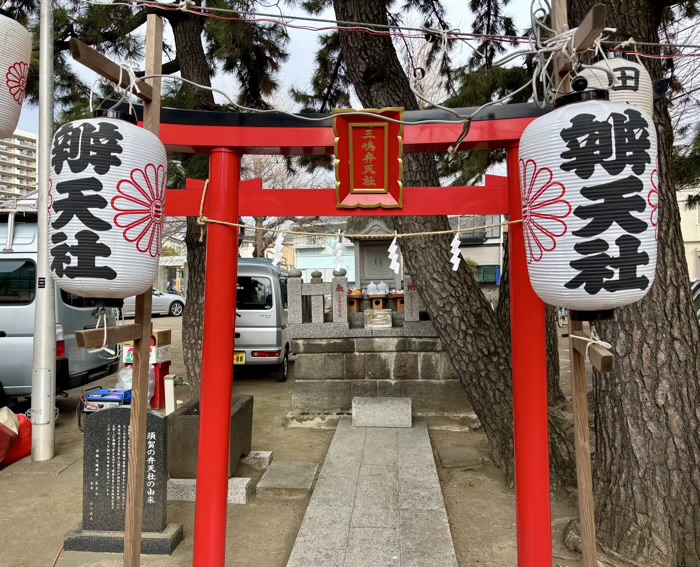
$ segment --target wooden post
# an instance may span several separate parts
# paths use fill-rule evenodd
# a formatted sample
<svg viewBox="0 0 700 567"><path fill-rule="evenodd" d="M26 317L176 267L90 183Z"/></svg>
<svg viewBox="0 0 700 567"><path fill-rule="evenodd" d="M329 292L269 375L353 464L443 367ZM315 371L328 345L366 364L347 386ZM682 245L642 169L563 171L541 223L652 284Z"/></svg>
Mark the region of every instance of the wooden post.
<svg viewBox="0 0 700 567"><path fill-rule="evenodd" d="M141 334L134 344L133 382L130 422L130 440L126 504L126 516L124 550L124 567L136 567L140 566L141 536L143 518L144 478L145 474L146 452L147 414L149 405L148 390L151 318L152 306L152 293L150 289L136 298L135 324L141 326ZM146 57L145 75L161 73L162 65L162 46L163 24L162 19L153 13L147 16ZM158 136L160 123L160 79L152 79L147 81L152 87L154 95L151 101L144 104L144 128Z"/></svg>
<svg viewBox="0 0 700 567"><path fill-rule="evenodd" d="M572 393L574 413L574 425L578 502L582 545L583 567L597 567L597 555L591 463L590 436L588 418L587 388L585 372L585 362L586 342L574 337L583 337L583 322L573 320L570 312L569 317L569 335L572 382Z"/></svg>
<svg viewBox="0 0 700 567"><path fill-rule="evenodd" d="M586 379L585 374L585 359L586 347L580 350L573 335L582 336L583 326L581 322L573 320L570 314L569 321L570 351L572 382L572 392L574 411L574 426L579 512L582 543L583 567L597 567L597 554L592 480ZM589 49L600 35L604 28L606 9L604 5L598 4L592 8L574 34L573 46L577 53L581 53ZM571 91L571 82L568 75L572 68L571 63L560 54L554 60L554 79L558 92L565 94ZM568 29L568 13L566 0L554 0L552 4L551 23L555 32L560 33Z"/></svg>

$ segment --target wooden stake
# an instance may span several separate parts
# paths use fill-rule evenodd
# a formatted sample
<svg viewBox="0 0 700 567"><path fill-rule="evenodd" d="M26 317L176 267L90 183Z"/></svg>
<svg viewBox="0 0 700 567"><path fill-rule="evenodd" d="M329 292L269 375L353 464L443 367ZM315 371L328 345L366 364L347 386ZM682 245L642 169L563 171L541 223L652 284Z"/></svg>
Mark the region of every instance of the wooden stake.
<svg viewBox="0 0 700 567"><path fill-rule="evenodd" d="M152 293L150 289L145 293L136 297L135 325L141 325L141 334L134 344L133 382L130 422L130 441L126 504L126 517L124 551L124 567L136 567L140 566L141 535L143 520L144 483L146 456L147 414L149 405L148 394L149 361L152 302ZM147 16L146 57L146 75L160 73L162 66L162 46L163 22L159 16L152 14ZM160 116L160 79L147 80L152 87L154 95L152 100L144 104L144 128L159 136Z"/></svg>
<svg viewBox="0 0 700 567"><path fill-rule="evenodd" d="M597 567L597 555L592 478L586 378L585 373L585 347L581 350L575 347L581 346L581 341L574 338L575 335L582 336L583 328L582 322L573 320L569 315L569 326L573 405L578 498L583 560L583 567ZM589 12L574 35L574 49L578 52L583 52L590 48L603 30L606 10L604 5L596 5ZM555 59L554 77L555 83L563 95L571 91L571 83L568 74L571 70L571 64L559 54ZM554 31L560 33L568 29L568 16L566 0L553 0L551 17ZM600 355L598 363L603 366L603 353L596 351L596 355Z"/></svg>
<svg viewBox="0 0 700 567"><path fill-rule="evenodd" d="M588 418L587 386L585 372L585 349L581 350L575 346L575 342L583 343L574 336L583 336L583 323L579 321L574 321L569 313L569 334L571 365L573 406L578 499L582 545L583 567L597 567L597 553L591 463L590 436Z"/></svg>

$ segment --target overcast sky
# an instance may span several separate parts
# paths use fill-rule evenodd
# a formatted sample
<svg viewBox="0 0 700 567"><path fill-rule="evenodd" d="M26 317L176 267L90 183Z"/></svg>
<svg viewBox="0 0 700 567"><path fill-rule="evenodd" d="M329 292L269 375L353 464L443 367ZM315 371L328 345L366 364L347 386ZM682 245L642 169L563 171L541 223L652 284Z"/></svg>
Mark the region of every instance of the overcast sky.
<svg viewBox="0 0 700 567"><path fill-rule="evenodd" d="M310 31L289 29L290 42L287 48L290 54L288 61L283 65L279 78L281 83L280 96L285 98L291 86L302 90L307 88L312 71L318 33ZM468 0L442 0L448 11L448 21L454 27L464 31L471 31L472 14L467 9ZM529 26L529 18L530 0L512 0L505 12L514 18L519 32ZM25 104L18 128L32 132L37 132L38 124L38 113L37 109ZM237 86L235 81L226 76L218 76L213 79L214 86L221 88L235 95ZM453 59L458 64L467 60L470 55L468 47L460 42ZM79 73L88 81L93 81L96 75L81 68ZM297 9L283 8L285 13L300 13ZM166 26L165 38L172 37L168 26ZM330 11L323 17L332 18L334 13Z"/></svg>

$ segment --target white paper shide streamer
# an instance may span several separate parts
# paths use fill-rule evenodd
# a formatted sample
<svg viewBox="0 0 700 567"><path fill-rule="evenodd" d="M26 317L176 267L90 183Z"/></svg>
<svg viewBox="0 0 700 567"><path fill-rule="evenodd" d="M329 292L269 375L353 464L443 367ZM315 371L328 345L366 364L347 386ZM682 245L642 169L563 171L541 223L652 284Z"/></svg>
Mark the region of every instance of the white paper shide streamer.
<svg viewBox="0 0 700 567"><path fill-rule="evenodd" d="M456 234L450 244L452 256L451 255L452 270L457 272L462 256L460 250L460 241L459 234Z"/></svg>
<svg viewBox="0 0 700 567"><path fill-rule="evenodd" d="M280 233L275 240L273 248L273 254L272 265L278 265L282 258L284 245L283 246L284 240L284 234Z"/></svg>
<svg viewBox="0 0 700 567"><path fill-rule="evenodd" d="M30 33L19 23L7 16L0 13L0 138L5 138L11 136L17 127L25 95L32 49L32 39Z"/></svg>
<svg viewBox="0 0 700 567"><path fill-rule="evenodd" d="M165 216L165 192L167 176L167 161L165 149L158 137L126 120L101 117L71 122L58 129L53 139L49 185L49 249L52 275L57 285L65 291L85 297L104 298L124 298L148 292L157 276Z"/></svg>
<svg viewBox="0 0 700 567"><path fill-rule="evenodd" d="M394 273L399 274L401 266L399 260L399 248L396 236L392 241L388 249L388 256L390 260L390 268Z"/></svg>
<svg viewBox="0 0 700 567"><path fill-rule="evenodd" d="M334 246L335 268L336 271L340 271L342 268L342 251L341 236L339 235L337 240Z"/></svg>

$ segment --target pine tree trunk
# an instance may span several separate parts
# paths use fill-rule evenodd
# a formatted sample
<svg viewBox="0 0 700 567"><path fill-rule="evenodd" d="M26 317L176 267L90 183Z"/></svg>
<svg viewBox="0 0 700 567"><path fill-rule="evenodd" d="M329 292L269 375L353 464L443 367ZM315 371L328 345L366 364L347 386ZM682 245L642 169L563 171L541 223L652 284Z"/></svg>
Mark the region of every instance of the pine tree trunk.
<svg viewBox="0 0 700 567"><path fill-rule="evenodd" d="M660 199L658 243L659 247L656 281L644 301L616 310L614 321L599 326L600 334L614 346L614 373L594 376L594 403L597 446L594 476L598 537L605 548L652 567L695 567L700 565L700 436L698 377L700 373L700 332L692 305L672 168L673 134L667 101L656 106L655 120L659 137ZM633 37L641 42L657 42L663 4L652 0L608 0L606 26L617 28L619 38ZM570 22L577 23L597 0L574 0L570 7ZM663 72L659 61L644 59L653 80L661 78Z"/></svg>
<svg viewBox="0 0 700 567"><path fill-rule="evenodd" d="M182 335L184 360L188 382L192 385L194 397L199 397L201 378L206 261L206 239L200 243L201 228L197 223L195 217L188 217L185 240L187 247L188 275L187 300L183 316ZM182 77L204 85L211 85L209 67L202 43L203 18L191 14L166 12L166 16L172 27ZM199 108L214 108L213 94L208 90L198 89L194 94Z"/></svg>
<svg viewBox="0 0 700 567"><path fill-rule="evenodd" d="M200 242L201 227L197 223L196 217L188 217L185 241L187 249L188 273L187 300L183 315L182 328L183 356L188 381L193 387L193 397L198 397L200 393L203 339L203 323L205 288L206 256L206 242Z"/></svg>
<svg viewBox="0 0 700 567"><path fill-rule="evenodd" d="M548 381L548 399L550 407L556 407L566 401L560 385L559 337L556 322L556 307L546 305L546 336ZM508 236L507 231L504 235L503 250L503 267L499 295L499 299L496 309L496 316L503 331L510 342L510 278Z"/></svg>
<svg viewBox="0 0 700 567"><path fill-rule="evenodd" d="M507 337L500 327L496 314L490 307L479 287L464 265L456 272L451 270L449 236L408 238L400 243L408 271L416 282L422 299L428 310L436 330L458 373L473 407L480 420L491 443L495 462L501 466L508 484L512 486L514 475L513 450L513 417L510 345ZM348 75L362 104L367 108L402 106L408 110L418 109L418 105L390 38L359 34L341 33L340 40ZM334 0L335 16L341 20L387 24L386 2L374 0ZM409 154L404 157L404 182L406 186L439 186L439 181L434 156L430 154ZM449 228L446 217L395 217L395 227L401 232L445 230ZM554 446L552 464L554 476L570 482L573 466L573 440ZM567 439L564 430L557 438Z"/></svg>

